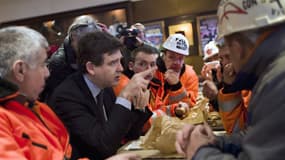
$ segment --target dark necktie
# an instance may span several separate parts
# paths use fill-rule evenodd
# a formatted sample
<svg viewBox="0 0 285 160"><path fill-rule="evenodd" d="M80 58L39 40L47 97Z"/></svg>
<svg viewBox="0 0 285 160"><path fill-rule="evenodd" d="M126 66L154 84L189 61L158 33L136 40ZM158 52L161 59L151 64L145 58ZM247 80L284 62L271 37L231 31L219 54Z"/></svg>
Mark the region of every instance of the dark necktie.
<svg viewBox="0 0 285 160"><path fill-rule="evenodd" d="M101 90L99 94L96 96L97 102L98 107L102 108L105 121L109 120L108 119L106 112L106 111L103 101L103 92L105 91Z"/></svg>

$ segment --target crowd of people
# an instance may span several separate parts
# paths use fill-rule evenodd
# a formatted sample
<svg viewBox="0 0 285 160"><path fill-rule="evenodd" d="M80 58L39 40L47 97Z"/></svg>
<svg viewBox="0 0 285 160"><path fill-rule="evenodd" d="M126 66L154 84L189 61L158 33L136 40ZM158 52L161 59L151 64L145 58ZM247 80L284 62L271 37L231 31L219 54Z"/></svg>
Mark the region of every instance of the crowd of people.
<svg viewBox="0 0 285 160"><path fill-rule="evenodd" d="M164 42L159 50L151 45L145 38L143 24L139 23L132 25L131 29L137 30L136 43L131 50L125 43L126 37L115 37L108 32L105 25L98 22L89 16L80 16L70 25L67 36L61 46L51 57L47 56L49 45L45 37L38 32L30 28L22 26L7 27L0 29L0 149L0 159L47 159L134 160L142 159L137 155L133 153L117 154L118 149L127 142L138 138L146 133L152 124L152 120L159 116L185 117L191 108L195 106L198 94L199 79L192 66L185 63L185 57L189 55L189 44L187 38L181 34L171 34ZM285 128L282 127L285 101L282 97L285 72L282 65L285 61L285 31L284 27L285 19L283 6L285 2L281 1L267 1L257 0L252 7L244 8L241 0L221 0L218 9L218 39L207 44L204 49L204 65L201 72L203 87L202 91L204 96L209 99L210 109L219 112L225 130L227 134L223 136L215 136L210 126L206 123L197 125L187 124L177 132L175 146L178 153L189 159L197 160L272 159L276 160L285 158L285 148L282 141ZM240 13L228 11L228 6L239 9Z"/></svg>

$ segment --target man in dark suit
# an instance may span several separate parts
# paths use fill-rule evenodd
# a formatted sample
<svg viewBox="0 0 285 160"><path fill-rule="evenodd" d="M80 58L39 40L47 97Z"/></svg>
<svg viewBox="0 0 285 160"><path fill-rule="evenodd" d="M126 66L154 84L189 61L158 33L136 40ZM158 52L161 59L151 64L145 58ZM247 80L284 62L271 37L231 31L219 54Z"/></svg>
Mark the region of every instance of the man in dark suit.
<svg viewBox="0 0 285 160"><path fill-rule="evenodd" d="M111 87L118 83L120 75L123 70L120 60L122 56L120 49L122 45L119 40L107 33L101 32L87 33L79 42L79 54L78 61L80 70L69 77L57 87L49 102L53 106L55 111L65 124L69 131L71 138L71 142L73 149L72 158L75 159L82 157L87 157L91 159L103 159L116 153L123 139L137 139L144 124L152 114L147 108L148 98L145 103L140 101L141 107L130 104L138 99L143 99L143 94L146 89L149 82L145 77L156 69L153 68L135 75L121 92L117 98Z"/></svg>
<svg viewBox="0 0 285 160"><path fill-rule="evenodd" d="M102 31L103 29L92 16L86 15L81 16L77 17L69 27L68 30L67 35L62 44L57 51L53 54L51 56L48 60L48 68L50 72L50 76L47 78L45 87L43 91L40 96L40 100L46 102L48 101L54 90L59 84L63 82L65 78L74 73L79 69L76 63L77 60L78 44L79 39L87 33L98 31Z"/></svg>

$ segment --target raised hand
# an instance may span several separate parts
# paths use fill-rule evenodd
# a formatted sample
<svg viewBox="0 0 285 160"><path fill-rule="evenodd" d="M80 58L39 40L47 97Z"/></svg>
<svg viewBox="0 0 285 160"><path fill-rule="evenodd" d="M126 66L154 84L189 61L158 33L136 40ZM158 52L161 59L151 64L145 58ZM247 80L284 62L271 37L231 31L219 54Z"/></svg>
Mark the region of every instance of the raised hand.
<svg viewBox="0 0 285 160"><path fill-rule="evenodd" d="M205 80L211 80L211 81L213 80L212 71L213 70L217 70L221 68L221 66L219 62L220 61L211 61L213 62L209 62L205 63L203 67L202 66L201 75Z"/></svg>
<svg viewBox="0 0 285 160"><path fill-rule="evenodd" d="M150 96L150 91L148 90L140 90L138 95L133 97L133 101L132 101L136 109L142 109L148 105Z"/></svg>
<svg viewBox="0 0 285 160"><path fill-rule="evenodd" d="M183 155L186 156L188 143L189 143L189 139L195 127L195 126L191 124L186 124L188 125L185 125L182 129L177 132L175 146L178 153Z"/></svg>
<svg viewBox="0 0 285 160"><path fill-rule="evenodd" d="M225 65L223 69L223 79L224 83L228 84L232 84L234 82L236 75L236 74L232 65L232 63L228 63L230 64Z"/></svg>
<svg viewBox="0 0 285 160"><path fill-rule="evenodd" d="M213 79L212 74L212 70L208 65L204 65L202 68L201 73L201 77L202 75L203 79L207 80L211 80L212 82Z"/></svg>
<svg viewBox="0 0 285 160"><path fill-rule="evenodd" d="M167 69L167 70L164 75L165 80L171 85L174 85L178 83L179 81L180 72L177 72L172 69Z"/></svg>
<svg viewBox="0 0 285 160"><path fill-rule="evenodd" d="M153 67L149 69L139 73L136 73L130 80L128 84L121 92L119 96L120 97L122 97L128 99L129 101L133 101L135 97L141 97L143 91L144 92L145 92L150 81L151 80L147 78L149 74L152 74L156 69L156 67Z"/></svg>
<svg viewBox="0 0 285 160"><path fill-rule="evenodd" d="M203 87L202 91L204 96L211 100L215 99L216 98L218 93L218 89L214 82L210 80L205 80L203 83Z"/></svg>

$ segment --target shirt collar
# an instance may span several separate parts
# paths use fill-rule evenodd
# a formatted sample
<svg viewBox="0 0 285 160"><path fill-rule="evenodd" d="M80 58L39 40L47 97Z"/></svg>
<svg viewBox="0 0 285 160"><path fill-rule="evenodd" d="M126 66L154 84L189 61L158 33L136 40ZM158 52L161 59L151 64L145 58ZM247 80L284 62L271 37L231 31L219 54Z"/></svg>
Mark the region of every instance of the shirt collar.
<svg viewBox="0 0 285 160"><path fill-rule="evenodd" d="M88 87L92 94L92 95L94 98L100 93L101 89L92 82L92 81L88 79L87 74L84 74L83 77Z"/></svg>

